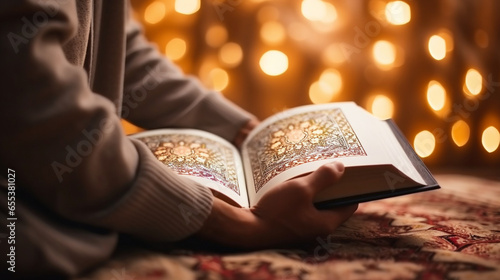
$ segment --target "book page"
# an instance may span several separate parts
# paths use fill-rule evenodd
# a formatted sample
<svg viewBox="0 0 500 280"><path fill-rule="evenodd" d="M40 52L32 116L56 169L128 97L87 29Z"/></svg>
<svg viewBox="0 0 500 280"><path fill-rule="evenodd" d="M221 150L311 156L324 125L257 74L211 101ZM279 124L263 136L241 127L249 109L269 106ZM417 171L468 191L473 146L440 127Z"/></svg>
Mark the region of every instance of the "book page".
<svg viewBox="0 0 500 280"><path fill-rule="evenodd" d="M309 105L291 109L275 115L263 121L249 136L243 145L242 156L245 168L250 206L254 203L271 187L294 177L314 171L322 165L334 161L342 161L346 167L353 166L382 165L393 164L391 158L381 146L387 146L400 145L396 143L382 143L386 138L381 136L391 132L379 123L382 122L352 102L341 102L321 105Z"/></svg>
<svg viewBox="0 0 500 280"><path fill-rule="evenodd" d="M224 139L212 134L202 131L190 129L161 129L136 134L132 136L144 142L161 162L180 175L189 178L222 194L228 197L243 207L249 207L244 175L240 156L236 148L230 143Z"/></svg>
<svg viewBox="0 0 500 280"><path fill-rule="evenodd" d="M420 184L425 185L425 181L414 167L413 165L401 146L402 145L397 145L398 141L393 133L384 133L381 138L381 149L383 149L390 159L391 163L400 171L405 174L409 177L414 181ZM380 130L391 130L387 122L379 122ZM385 143L395 143L390 145L384 144Z"/></svg>

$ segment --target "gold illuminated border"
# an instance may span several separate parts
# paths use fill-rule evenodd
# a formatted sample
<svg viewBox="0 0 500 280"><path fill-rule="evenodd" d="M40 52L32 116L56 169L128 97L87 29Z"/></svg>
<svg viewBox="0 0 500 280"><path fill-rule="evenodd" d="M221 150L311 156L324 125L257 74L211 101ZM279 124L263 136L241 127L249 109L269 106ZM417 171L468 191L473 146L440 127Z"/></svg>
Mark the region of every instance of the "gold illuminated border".
<svg viewBox="0 0 500 280"><path fill-rule="evenodd" d="M146 144L157 158L159 160L179 175L186 175L204 178L218 183L230 189L240 196L240 192L234 159L231 149L223 146L214 140L199 136L179 134L155 136L137 138Z"/></svg>
<svg viewBox="0 0 500 280"><path fill-rule="evenodd" d="M308 112L287 117L274 122L254 136L248 145L249 155L256 192L260 190L270 179L289 169L306 163L335 158L359 156L367 156L365 151L354 131L340 108Z"/></svg>

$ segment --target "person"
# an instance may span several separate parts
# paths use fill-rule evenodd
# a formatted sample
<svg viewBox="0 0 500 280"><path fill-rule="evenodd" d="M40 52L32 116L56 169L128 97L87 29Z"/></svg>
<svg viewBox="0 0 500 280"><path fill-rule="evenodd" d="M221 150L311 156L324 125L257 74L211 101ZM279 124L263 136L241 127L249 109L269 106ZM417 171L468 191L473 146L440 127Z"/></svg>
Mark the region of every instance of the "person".
<svg viewBox="0 0 500 280"><path fill-rule="evenodd" d="M120 122L121 117L145 129L168 127L196 128L212 132L239 145L258 120L217 93L204 89L196 79L185 75L173 64L161 55L144 37L140 27L130 16L130 5L127 1L57 0L43 1L9 0L0 2L0 77L2 85L0 155L1 160L0 217L8 226L2 226L1 242L2 272L10 278L72 276L94 267L109 258L116 247L119 234L150 242L170 243L192 237L237 248L263 248L307 240L330 233L355 211L356 206L320 211L313 207L312 200L317 192L339 179L344 171L341 163L328 164L309 175L291 180L276 186L255 207L248 209L234 207L214 197L208 188L177 175L159 162L145 145L125 135Z"/></svg>

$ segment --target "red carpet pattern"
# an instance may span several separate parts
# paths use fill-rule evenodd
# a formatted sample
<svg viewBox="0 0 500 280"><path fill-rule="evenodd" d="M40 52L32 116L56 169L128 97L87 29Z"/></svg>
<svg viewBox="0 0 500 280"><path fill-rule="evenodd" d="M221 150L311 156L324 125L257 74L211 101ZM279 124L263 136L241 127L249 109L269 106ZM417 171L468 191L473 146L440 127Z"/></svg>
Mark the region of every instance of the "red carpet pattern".
<svg viewBox="0 0 500 280"><path fill-rule="evenodd" d="M458 175L441 175L436 177L443 189L361 204L356 214L334 233L326 237L316 239L315 244L306 248L282 250L271 250L232 254L198 252L192 250L182 251L178 250L162 254L152 253L113 260L84 279L130 280L171 279L285 279L289 280L302 279L442 279L500 279L500 182Z"/></svg>

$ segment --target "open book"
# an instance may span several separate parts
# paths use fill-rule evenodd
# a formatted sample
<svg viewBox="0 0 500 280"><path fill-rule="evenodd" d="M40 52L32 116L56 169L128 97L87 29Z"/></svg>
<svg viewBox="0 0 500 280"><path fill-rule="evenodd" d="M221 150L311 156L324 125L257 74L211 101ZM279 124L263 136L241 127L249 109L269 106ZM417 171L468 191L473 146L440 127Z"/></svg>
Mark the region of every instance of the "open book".
<svg viewBox="0 0 500 280"><path fill-rule="evenodd" d="M268 118L252 131L239 152L232 144L217 136L203 131L188 129L161 129L139 133L132 136L145 142L159 160L178 173L213 189L215 194L233 204L243 207L252 207L272 187L292 178L312 172L322 165L334 161L341 161L345 166L345 172L340 181L318 194L314 202L319 209L367 201L439 188L436 181L392 120L380 120L352 102L341 102L320 105L307 105L283 111Z"/></svg>

